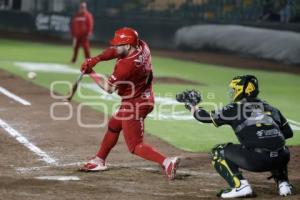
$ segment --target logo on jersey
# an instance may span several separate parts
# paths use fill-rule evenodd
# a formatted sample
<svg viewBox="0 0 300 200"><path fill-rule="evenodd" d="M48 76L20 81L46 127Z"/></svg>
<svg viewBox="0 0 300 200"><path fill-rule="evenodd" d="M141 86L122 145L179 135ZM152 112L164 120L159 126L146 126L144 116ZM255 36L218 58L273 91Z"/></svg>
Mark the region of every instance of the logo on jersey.
<svg viewBox="0 0 300 200"><path fill-rule="evenodd" d="M144 48L141 53L138 57L138 58L134 60L135 63L137 67L139 67L144 66L146 70L150 70L152 69L151 64L151 59L150 50L148 48Z"/></svg>
<svg viewBox="0 0 300 200"><path fill-rule="evenodd" d="M274 129L266 130L260 130L256 132L257 137L260 139L274 138L279 137L283 138L284 137L282 133L276 128L272 128Z"/></svg>
<svg viewBox="0 0 300 200"><path fill-rule="evenodd" d="M137 67L138 67L142 66L145 62L143 55L139 55L137 59L134 60L135 63Z"/></svg>

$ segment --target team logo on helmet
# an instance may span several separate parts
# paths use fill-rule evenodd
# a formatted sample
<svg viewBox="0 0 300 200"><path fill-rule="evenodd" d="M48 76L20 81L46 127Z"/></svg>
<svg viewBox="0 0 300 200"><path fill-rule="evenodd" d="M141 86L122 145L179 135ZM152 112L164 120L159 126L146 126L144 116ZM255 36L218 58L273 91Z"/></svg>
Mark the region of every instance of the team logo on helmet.
<svg viewBox="0 0 300 200"><path fill-rule="evenodd" d="M234 77L230 83L229 87L231 88L231 98L233 102L235 102L239 101L244 98L256 98L259 92L258 85L258 81L256 77L252 75L243 75L245 76L240 76Z"/></svg>

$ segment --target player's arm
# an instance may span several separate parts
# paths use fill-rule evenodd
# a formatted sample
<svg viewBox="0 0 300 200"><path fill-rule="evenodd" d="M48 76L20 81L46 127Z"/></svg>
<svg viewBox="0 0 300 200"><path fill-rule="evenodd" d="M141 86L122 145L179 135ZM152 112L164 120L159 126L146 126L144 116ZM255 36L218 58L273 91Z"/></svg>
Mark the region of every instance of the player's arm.
<svg viewBox="0 0 300 200"><path fill-rule="evenodd" d="M91 13L88 13L87 17L88 15L87 19L88 18L87 22L88 20L88 25L89 35L91 35L93 31L94 27L94 21L93 17Z"/></svg>
<svg viewBox="0 0 300 200"><path fill-rule="evenodd" d="M73 16L71 20L71 26L70 24L71 28L70 27L72 37L74 38L76 35L75 36L76 28L77 28L75 22L75 16Z"/></svg>
<svg viewBox="0 0 300 200"><path fill-rule="evenodd" d="M194 90L190 90L192 91L187 91L180 93L176 95L176 100L179 102L184 103L186 108L191 111L195 119L204 123L212 123L217 127L226 124L231 124L234 119L235 119L237 111L237 105L235 104L229 104L218 111L217 112L213 111L209 113L207 111L200 107L198 109L197 104L201 102L202 99L200 94L196 91Z"/></svg>
<svg viewBox="0 0 300 200"><path fill-rule="evenodd" d="M210 113L205 110L202 108L198 108L194 107L191 111L195 119L201 122L206 123L214 123Z"/></svg>
<svg viewBox="0 0 300 200"><path fill-rule="evenodd" d="M115 49L116 48L110 47L108 48L107 48L100 54L94 57L89 58L85 60L81 66L81 70L83 73L87 73L87 74L91 73L93 68L94 68L96 64L102 61L105 61L114 59L118 57L117 53Z"/></svg>
<svg viewBox="0 0 300 200"><path fill-rule="evenodd" d="M221 109L221 110L217 112L213 111L209 112L200 107L198 108L194 108L190 111L192 112L195 119L203 123L212 123L217 127L226 124L230 124L231 122L231 121L227 119L228 118L224 116L229 114L225 112L224 113L224 109Z"/></svg>
<svg viewBox="0 0 300 200"><path fill-rule="evenodd" d="M109 94L113 93L116 89L115 85L111 84L105 77L105 76L97 74L96 72L92 70L91 74L90 72L90 77L95 81L97 85L105 91L109 93Z"/></svg>
<svg viewBox="0 0 300 200"><path fill-rule="evenodd" d="M282 132L285 138L285 139L292 138L293 136L293 132L288 122L284 116L282 115L280 111L279 110L280 119L280 123L279 125L280 129Z"/></svg>
<svg viewBox="0 0 300 200"><path fill-rule="evenodd" d="M92 70L90 76L97 84L100 87L107 92L111 94L112 93L118 89L118 84L123 82L127 80L128 75L129 77L130 72L126 66L126 63L121 61L119 62L117 62L113 73L108 79L104 76L103 75L101 76L97 74Z"/></svg>
<svg viewBox="0 0 300 200"><path fill-rule="evenodd" d="M235 118L236 110L236 105L234 104L230 104L222 108L221 110L217 111L213 111L209 112L204 109L200 107L199 108L195 106L191 106L187 104L184 106L189 110L190 110L193 115L195 119L203 123L213 123L216 127L227 124L231 124L232 120Z"/></svg>

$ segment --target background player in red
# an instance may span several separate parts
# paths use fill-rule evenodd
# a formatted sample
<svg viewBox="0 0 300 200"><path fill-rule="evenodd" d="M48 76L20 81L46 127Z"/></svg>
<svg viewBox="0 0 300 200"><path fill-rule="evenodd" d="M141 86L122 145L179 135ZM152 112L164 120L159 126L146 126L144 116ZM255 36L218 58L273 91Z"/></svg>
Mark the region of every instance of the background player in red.
<svg viewBox="0 0 300 200"><path fill-rule="evenodd" d="M161 165L164 169L166 174L170 180L174 179L179 159L176 157L166 157L147 144L143 143L144 131L144 121L148 114L153 110L154 102L154 94L152 88L152 79L153 79L150 50L147 44L143 41L138 39L138 33L133 29L127 27L116 30L113 40L109 40L112 47L107 48L103 53L95 57L87 59L82 65L81 69L85 74L94 73L93 68L98 62L118 58L113 73L108 80L102 79L98 81L98 85L106 91L110 93L117 90L122 99L121 105L119 109L110 119L108 125L108 129L102 141L101 147L95 157L83 165L82 171L99 171L107 169L105 161L110 151L116 144L120 133L122 130L127 145L130 152L147 160L153 161Z"/></svg>
<svg viewBox="0 0 300 200"><path fill-rule="evenodd" d="M89 38L91 36L93 29L94 22L93 21L93 17L91 13L87 10L87 4L84 2L82 2L79 7L79 11L73 16L71 24L71 32L73 39L73 56L71 62L75 63L77 58L79 47L82 46L84 50L85 59L90 57L90 53Z"/></svg>

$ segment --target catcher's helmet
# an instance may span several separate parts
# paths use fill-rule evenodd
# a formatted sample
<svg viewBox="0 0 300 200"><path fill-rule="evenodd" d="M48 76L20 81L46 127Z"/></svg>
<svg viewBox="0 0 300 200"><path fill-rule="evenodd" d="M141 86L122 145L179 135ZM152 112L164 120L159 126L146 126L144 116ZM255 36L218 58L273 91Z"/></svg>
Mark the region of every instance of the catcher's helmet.
<svg viewBox="0 0 300 200"><path fill-rule="evenodd" d="M110 40L110 44L114 46L121 45L129 44L133 46L136 46L138 43L138 35L137 31L131 28L126 27L116 30L115 33L114 38Z"/></svg>
<svg viewBox="0 0 300 200"><path fill-rule="evenodd" d="M258 81L256 77L252 75L242 75L244 76L240 76L234 77L230 83L229 87L232 89L232 101L235 102L239 101L244 98L255 98L259 94Z"/></svg>

